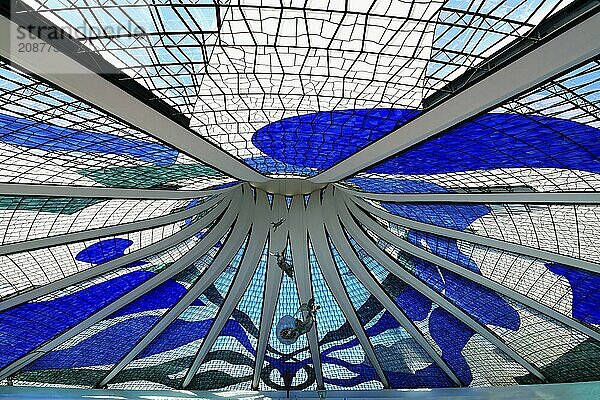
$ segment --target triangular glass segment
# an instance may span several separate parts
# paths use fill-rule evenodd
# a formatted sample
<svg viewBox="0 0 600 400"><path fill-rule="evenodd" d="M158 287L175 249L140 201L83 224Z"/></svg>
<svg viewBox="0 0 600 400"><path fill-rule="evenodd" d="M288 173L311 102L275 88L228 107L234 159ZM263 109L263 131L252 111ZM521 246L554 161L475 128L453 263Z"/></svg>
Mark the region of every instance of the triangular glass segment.
<svg viewBox="0 0 600 400"><path fill-rule="evenodd" d="M265 247L256 271L245 293L212 347L191 383L188 389L199 390L219 389L226 390L251 390L251 384L254 368L254 361L256 352L264 292L266 265L268 257L268 244Z"/></svg>
<svg viewBox="0 0 600 400"><path fill-rule="evenodd" d="M183 297L189 288L206 268L210 265L220 245L214 247L196 262L177 275L81 333L49 353L41 357L15 376L15 380L50 383L66 383L79 386L96 386L111 368L129 352L173 305ZM166 264L160 269L168 269L171 264ZM225 240L226 235L220 240Z"/></svg>
<svg viewBox="0 0 600 400"><path fill-rule="evenodd" d="M409 318L427 338L431 345L441 350L441 356L465 386L476 384L505 384L526 373L526 369L515 361L511 359L494 345L466 325L459 319L430 300L413 287L407 286L392 275L364 251L351 237L351 241L364 263L385 288L391 293L399 292L395 299L396 304L403 309ZM379 241L379 245L398 261L398 268L405 268L409 270L414 270L421 267L415 263L415 259L409 257L385 241ZM438 280L434 281L430 276L431 282L423 282L436 289L432 282L436 282L441 293L445 295L444 285L446 281ZM515 314L518 321L519 315ZM435 267L431 266L433 272Z"/></svg>
<svg viewBox="0 0 600 400"><path fill-rule="evenodd" d="M299 316L297 312L300 306L296 282L286 274L282 274L279 293L265 357L265 364L261 373L261 379L267 387L278 390L300 390L304 388L311 387L314 383L305 370L311 363L306 335L302 335L293 343L286 343L278 338L278 328L283 326L286 321L291 321ZM291 260L290 246L286 246L286 259Z"/></svg>
<svg viewBox="0 0 600 400"><path fill-rule="evenodd" d="M227 293L236 274L245 250L245 244L239 250L231 262L213 284L157 337L130 363L108 384L109 388L132 387L138 379L172 387L180 387L185 375L214 320L215 316ZM138 388L149 388L148 384L140 384Z"/></svg>
<svg viewBox="0 0 600 400"><path fill-rule="evenodd" d="M316 303L320 305L316 320L316 324L320 349L324 383L327 390L341 389L345 390L352 389L379 389L383 388L374 369L367 359L365 353L335 300L323 277L311 246L309 252L314 299Z"/></svg>
<svg viewBox="0 0 600 400"><path fill-rule="evenodd" d="M349 268L332 243L329 245L343 282L361 323L365 330L371 342L378 360L392 388L452 387L456 386L434 362L431 358L388 311L381 304L377 299L366 290ZM361 264L355 267L364 268Z"/></svg>
<svg viewBox="0 0 600 400"><path fill-rule="evenodd" d="M311 194L307 194L303 195L305 207L307 206L310 199Z"/></svg>

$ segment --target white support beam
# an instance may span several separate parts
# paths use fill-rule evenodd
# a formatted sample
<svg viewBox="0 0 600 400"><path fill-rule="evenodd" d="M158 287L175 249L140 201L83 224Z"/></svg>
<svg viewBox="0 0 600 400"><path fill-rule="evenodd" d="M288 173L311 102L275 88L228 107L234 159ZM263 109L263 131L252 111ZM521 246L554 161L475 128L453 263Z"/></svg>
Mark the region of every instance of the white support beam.
<svg viewBox="0 0 600 400"><path fill-rule="evenodd" d="M106 385L143 350L156 338L176 319L213 283L217 280L221 273L225 270L241 247L250 229L253 199L250 193L247 193L241 204L240 213L228 237L214 259L188 291L146 334L110 371L96 386L101 388Z"/></svg>
<svg viewBox="0 0 600 400"><path fill-rule="evenodd" d="M258 390L265 354L271 331L278 298L279 298L280 286L283 272L277 264L276 256L272 255L280 253L285 251L287 242L289 223L288 218L280 225L275 233L271 226L269 237L269 252L261 315L254 369L252 384L252 390ZM287 215L287 209L285 197L281 195L273 195L272 213L261 216L266 219L272 218L277 222L277 218Z"/></svg>
<svg viewBox="0 0 600 400"><path fill-rule="evenodd" d="M331 240L348 267L367 291L371 293L411 336L432 359L447 375L458 387L463 386L461 381L413 323L368 271L366 267L348 241L338 218L346 219L351 218L343 202L338 196L328 196L328 203L335 204L337 209L325 210L326 228L330 234Z"/></svg>
<svg viewBox="0 0 600 400"><path fill-rule="evenodd" d="M196 354L182 384L182 388L186 388L190 384L216 340L244 294L256 270L268 238L270 221L265 218L266 212L259 212L261 208L270 208L265 191L256 190L256 207L252 224L252 229L248 243L237 273L221 307L219 309L211 327Z"/></svg>
<svg viewBox="0 0 600 400"><path fill-rule="evenodd" d="M307 210L308 220L308 232L319 267L328 287L357 338L367 357L374 369L384 388L390 388L387 378L377 358L373 347L359 319L342 282L336 265L333 259L331 251L325 231L321 200L319 195L314 195L310 197Z"/></svg>
<svg viewBox="0 0 600 400"><path fill-rule="evenodd" d="M227 210L230 205L239 202L239 191L236 191L231 197L224 200L212 209L204 216L191 224L170 236L160 240L150 245L131 252L122 256L99 265L95 266L43 285L6 299L0 302L0 311L7 309L53 292L79 283L145 258L152 256L168 249L190 238L200 231L207 227Z"/></svg>
<svg viewBox="0 0 600 400"><path fill-rule="evenodd" d="M311 268L307 244L308 242L307 225L304 198L302 194L293 196L290 208L289 217L290 246L295 274L296 284L300 304L307 303L313 296L311 276ZM318 389L324 389L323 373L318 338L318 323L314 323L314 328L307 333L308 344ZM311 193L311 196L319 197L319 191ZM303 317L307 318L307 313L303 312Z"/></svg>
<svg viewBox="0 0 600 400"><path fill-rule="evenodd" d="M397 247L403 251L468 279L487 288L503 295L523 304L584 334L597 340L600 340L600 332L583 324L578 321L563 314L549 307L495 281L452 262L417 246L395 235L364 214L354 203L347 201L348 210L367 228L372 231L378 236Z"/></svg>
<svg viewBox="0 0 600 400"><path fill-rule="evenodd" d="M350 196L350 200L366 211L382 219L400 226L424 232L459 240L465 241L479 245L486 246L513 253L549 261L600 274L600 264L545 250L480 235L434 225L417 221L390 213L354 196Z"/></svg>
<svg viewBox="0 0 600 400"><path fill-rule="evenodd" d="M151 189L121 188L90 186L57 185L51 184L9 183L0 183L0 193L4 196L47 197L62 197L108 199L160 200L183 200L192 199L215 195L231 191L234 187L210 190L173 190Z"/></svg>
<svg viewBox="0 0 600 400"><path fill-rule="evenodd" d="M444 203L452 203L465 204L469 203L488 204L587 204L593 205L600 204L600 192L514 192L492 193L376 193L356 191L338 186L338 188L347 193L361 198L385 202L402 203L421 203L425 204Z"/></svg>
<svg viewBox="0 0 600 400"><path fill-rule="evenodd" d="M487 328L476 321L468 314L451 302L444 296L430 287L401 266L374 243L362 230L352 218L343 221L344 226L347 230L350 236L374 259L381 265L393 274L431 300L495 346L528 371L545 382L546 380L541 372L512 349L494 333Z"/></svg>
<svg viewBox="0 0 600 400"><path fill-rule="evenodd" d="M479 114L494 108L498 105L600 54L600 14L596 14L543 43L533 50L494 70L488 75L468 88L458 93L448 100L423 113L394 131L333 166L310 180L314 183L336 182L427 140L437 134L445 131Z"/></svg>
<svg viewBox="0 0 600 400"><path fill-rule="evenodd" d="M19 36L17 24L0 14L0 55L29 71L44 78L61 88L121 119L179 150L232 176L244 181L267 182L267 178L220 148L211 143L193 131L180 125L120 88L114 85L95 72L85 67L67 55L59 51L29 52L17 52L10 40ZM18 42L47 48L48 44L42 40L28 35Z"/></svg>
<svg viewBox="0 0 600 400"><path fill-rule="evenodd" d="M202 203L186 209L162 216L136 221L103 227L39 238L32 239L20 242L11 243L0 245L0 256L10 254L46 248L95 239L104 237L115 236L151 229L167 225L190 218L198 214L205 212L223 200L224 196L217 196Z"/></svg>
<svg viewBox="0 0 600 400"><path fill-rule="evenodd" d="M17 372L45 354L49 352L110 315L128 304L134 301L184 270L196 261L211 248L226 232L230 228L238 214L239 201L236 201L226 212L219 224L212 229L190 250L170 266L136 287L106 306L92 314L84 320L11 363L0 371L0 380Z"/></svg>

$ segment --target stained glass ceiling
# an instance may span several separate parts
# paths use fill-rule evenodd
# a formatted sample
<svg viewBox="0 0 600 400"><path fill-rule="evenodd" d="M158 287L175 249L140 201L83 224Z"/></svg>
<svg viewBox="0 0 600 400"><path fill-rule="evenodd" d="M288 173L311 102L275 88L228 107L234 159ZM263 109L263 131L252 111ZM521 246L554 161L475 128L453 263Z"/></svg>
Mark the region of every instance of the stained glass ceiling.
<svg viewBox="0 0 600 400"><path fill-rule="evenodd" d="M454 128L446 133L363 171L345 181L374 192L424 192L448 189L465 192L524 190L532 192L563 191L598 191L600 187L597 174L600 170L600 143L599 139L600 117L598 82L600 78L600 62L596 59L564 75L501 105L492 111ZM390 185L386 178L399 183ZM415 183L416 176L423 184Z"/></svg>
<svg viewBox="0 0 600 400"><path fill-rule="evenodd" d="M77 51L19 57L2 47L0 65L0 385L48 386L126 389L255 390L365 390L559 383L600 380L600 121L600 47L575 58L569 67L531 83L488 107L387 156L377 154L363 167L351 166L343 179L323 182L314 177L357 159L371 145L398 134L415 122L440 118L439 105L455 104L457 96L511 64L560 39L560 33L581 29L591 40L568 47L579 49L598 36L598 3L537 0L276 2L228 1L27 1L1 17L4 26L29 19L60 27L78 44ZM89 69L89 60L109 62L115 76L89 74L79 81L44 70L44 63L66 55ZM112 106L103 93L86 93L85 78L131 100L131 108ZM265 175L261 181L242 178L248 166ZM165 126L184 134L186 146ZM136 115L139 103L151 106Z"/></svg>
<svg viewBox="0 0 600 400"><path fill-rule="evenodd" d="M425 98L470 68L475 67L500 49L525 36L543 19L566 6L570 1L549 0L503 1L338 1L296 2L191 0L148 3L144 1L53 1L25 0L26 4L53 24L65 29L81 43L80 51L94 51L172 106L173 112L186 114L193 130L252 167L268 175L313 175L364 147L417 114ZM324 136L328 139L313 150L319 157L313 164L304 161L315 157L296 144L295 137L307 142L318 141ZM297 161L291 164L282 161L281 153Z"/></svg>

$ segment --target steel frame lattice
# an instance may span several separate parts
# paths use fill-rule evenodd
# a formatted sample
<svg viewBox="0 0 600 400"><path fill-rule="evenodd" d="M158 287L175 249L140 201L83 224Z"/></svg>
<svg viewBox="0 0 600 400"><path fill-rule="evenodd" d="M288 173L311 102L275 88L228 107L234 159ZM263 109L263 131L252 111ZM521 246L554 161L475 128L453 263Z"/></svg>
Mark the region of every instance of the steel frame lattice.
<svg viewBox="0 0 600 400"><path fill-rule="evenodd" d="M600 380L600 247L598 239L600 209L599 6L597 2L545 0L399 1L296 2L184 0L151 4L147 2L17 0L11 8L0 6L0 289L0 388L7 383L115 388L150 388L258 390L421 388ZM47 55L14 52L9 39L27 20L69 34ZM312 298L323 303L311 330L291 347L277 340L278 321ZM295 269L291 278L277 265L275 254L283 252ZM42 33L27 43L54 43ZM72 68L73 75L50 70L52 66Z"/></svg>

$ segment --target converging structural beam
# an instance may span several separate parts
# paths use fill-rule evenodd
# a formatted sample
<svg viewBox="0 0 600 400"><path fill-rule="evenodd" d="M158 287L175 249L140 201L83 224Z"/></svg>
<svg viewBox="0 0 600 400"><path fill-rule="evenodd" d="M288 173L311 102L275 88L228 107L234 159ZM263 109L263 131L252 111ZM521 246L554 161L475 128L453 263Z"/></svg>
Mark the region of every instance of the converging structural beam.
<svg viewBox="0 0 600 400"><path fill-rule="evenodd" d="M350 200L367 212L382 219L397 225L424 232L468 242L534 258L550 261L561 264L596 273L600 273L600 264L561 254L545 250L510 242L503 240L443 227L414 220L387 212L365 201L354 196L350 196Z"/></svg>
<svg viewBox="0 0 600 400"><path fill-rule="evenodd" d="M277 254L285 251L288 232L288 223L287 219L278 229L276 234L272 227L269 237L269 253L266 275L265 288L263 296L263 301L258 342L252 384L252 389L257 391L263 367L265 354L270 335L276 307L279 296L280 287L283 271L278 267L275 254ZM274 195L273 202L273 214L276 215L287 212L285 198L280 195ZM266 214L263 218L269 218Z"/></svg>
<svg viewBox="0 0 600 400"><path fill-rule="evenodd" d="M168 249L192 237L198 232L204 229L216 220L219 219L232 203L238 204L239 196L233 196L233 200L228 199L222 202L212 209L205 215L188 226L170 236L156 242L150 245L131 252L102 264L84 270L27 291L4 300L0 302L0 311L68 287L79 283L148 257L152 256Z"/></svg>
<svg viewBox="0 0 600 400"><path fill-rule="evenodd" d="M600 332L597 331L527 296L505 286L489 278L472 271L415 245L395 235L367 216L352 203L347 203L348 207L353 216L362 222L365 227L372 231L378 236L407 253L464 277L475 283L485 287L523 304L588 336L600 341Z"/></svg>
<svg viewBox="0 0 600 400"><path fill-rule="evenodd" d="M241 211L227 239L210 265L203 272L199 279L192 285L188 291L152 328L109 372L96 386L101 388L104 387L144 349L156 338L196 300L219 276L227 267L237 252L241 248L250 228L252 209L246 205L252 202L250 200L241 205Z"/></svg>
<svg viewBox="0 0 600 400"><path fill-rule="evenodd" d="M311 276L311 267L307 245L308 239L306 220L305 205L303 195L295 195L292 199L289 216L289 227L291 251L295 274L296 285L300 302L300 304L307 304L313 295ZM318 389L325 389L324 384L320 350L318 339L318 323L316 323L312 329L307 333L308 343L314 370L316 383ZM314 193L310 196L319 196ZM305 312L302 317L307 317Z"/></svg>
<svg viewBox="0 0 600 400"><path fill-rule="evenodd" d="M182 384L182 388L188 387L192 381L205 359L216 340L244 294L256 270L267 241L269 233L269 221L263 215L259 215L255 211L250 237L237 273L225 299L216 316L210 329L195 356L191 365L186 374ZM268 207L268 202L265 191L257 191L257 208Z"/></svg>
<svg viewBox="0 0 600 400"><path fill-rule="evenodd" d="M482 336L531 373L546 382L546 380L542 373L510 347L486 326L482 325L464 311L455 305L444 296L423 282L399 264L375 244L357 224L353 218L343 218L342 224L361 247L375 259L380 264L390 272L409 285L454 316L474 331Z"/></svg>
<svg viewBox="0 0 600 400"><path fill-rule="evenodd" d="M358 316L344 287L330 249L324 225L324 218L320 202L320 196L314 195L310 197L307 211L309 215L308 221L308 233L322 274L336 302L342 311L348 323L352 329L384 388L389 388L390 386L386 376L377 357L373 347Z"/></svg>
<svg viewBox="0 0 600 400"><path fill-rule="evenodd" d="M457 386L463 386L459 379L418 329L388 294L384 291L382 287L369 272L348 241L339 222L339 217L335 209L325 210L326 226L330 233L332 242L351 271L361 283L381 304L415 340L432 359L448 376ZM339 206L343 207L345 206L342 202ZM333 205L334 200L330 199Z"/></svg>
<svg viewBox="0 0 600 400"><path fill-rule="evenodd" d="M228 209L219 224L212 229L190 250L167 268L152 277L119 298L70 328L0 370L0 380L17 372L48 352L54 349L128 304L154 289L184 270L196 261L218 242L231 226L237 216L239 202L236 202L235 206Z"/></svg>
<svg viewBox="0 0 600 400"><path fill-rule="evenodd" d="M401 203L419 203L423 204L446 203L452 203L465 204L469 203L486 204L600 204L600 192L527 192L483 193L380 193L362 192L340 187L338 188L350 194L367 199L386 202Z"/></svg>
<svg viewBox="0 0 600 400"><path fill-rule="evenodd" d="M6 183L0 183L0 193L5 196L44 197L58 197L108 199L160 200L183 200L192 199L215 195L230 191L232 187L212 190L175 190L120 188L91 186L54 185L50 184Z"/></svg>
<svg viewBox="0 0 600 400"><path fill-rule="evenodd" d="M82 242L93 239L111 236L115 236L154 228L170 224L187 219L207 211L218 203L223 201L223 197L216 197L202 203L181 211L177 211L167 215L115 225L62 234L41 238L37 238L24 241L0 245L0 255L4 255L68 244L78 242Z"/></svg>

